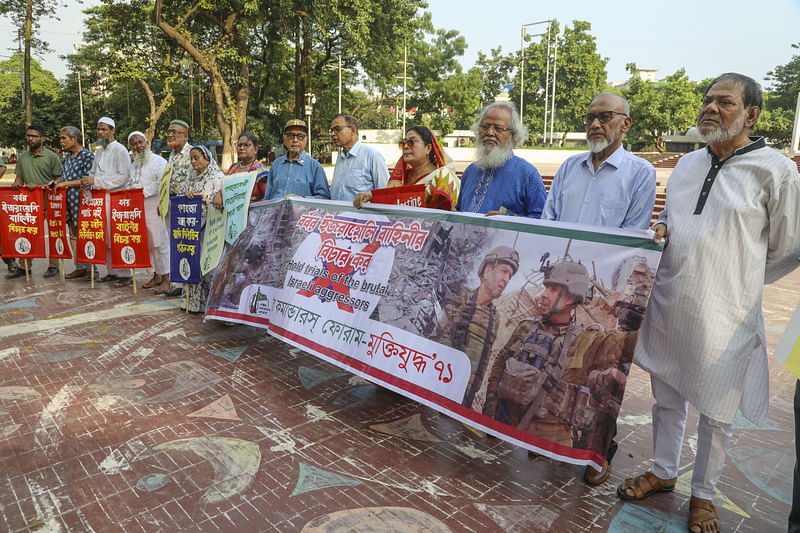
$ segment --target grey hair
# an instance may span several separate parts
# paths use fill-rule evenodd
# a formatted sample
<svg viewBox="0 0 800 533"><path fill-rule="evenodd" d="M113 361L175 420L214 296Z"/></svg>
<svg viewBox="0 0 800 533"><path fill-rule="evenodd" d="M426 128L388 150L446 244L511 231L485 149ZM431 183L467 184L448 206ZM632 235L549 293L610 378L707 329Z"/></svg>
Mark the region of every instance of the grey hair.
<svg viewBox="0 0 800 533"><path fill-rule="evenodd" d="M513 148L521 146L528 140L529 136L528 131L522 123L518 112L513 104L509 102L494 102L483 108L470 128L477 138L480 131L480 125L488 112L493 109L501 108L507 111L510 115L509 126L510 132L512 136Z"/></svg>
<svg viewBox="0 0 800 533"><path fill-rule="evenodd" d="M590 101L590 106L594 104L598 100L604 97L611 97L622 101L624 113L630 117L630 106L626 98L618 94L608 91L604 91L595 96L591 102Z"/></svg>
<svg viewBox="0 0 800 533"><path fill-rule="evenodd" d="M64 126L59 132L65 134L71 138L77 138L77 142L81 145L83 145L83 137L81 131L77 127L73 126Z"/></svg>

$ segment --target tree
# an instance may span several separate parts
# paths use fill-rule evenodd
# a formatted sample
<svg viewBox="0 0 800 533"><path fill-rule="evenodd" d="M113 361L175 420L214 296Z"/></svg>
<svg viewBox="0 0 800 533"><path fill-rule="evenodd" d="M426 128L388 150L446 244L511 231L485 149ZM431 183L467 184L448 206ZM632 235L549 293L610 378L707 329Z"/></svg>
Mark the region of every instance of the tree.
<svg viewBox="0 0 800 533"><path fill-rule="evenodd" d="M511 75L518 63L513 54L509 55L503 55L501 46L491 50L491 58L479 50L476 65L481 74L481 91L480 95L483 103L488 103L493 102L496 96L500 93L503 86L513 82Z"/></svg>
<svg viewBox="0 0 800 533"><path fill-rule="evenodd" d="M594 36L590 35L591 26L590 22L574 20L571 27L565 27L562 36L558 21L554 20L551 26L555 46L551 46L550 83L553 83L552 68L555 61L555 106L554 129L564 132L564 140L568 131L583 129L583 117L592 98L604 89L607 75L605 69L608 59L599 55ZM547 42L546 38L539 42L531 43L526 48L524 70L525 85L524 90L524 110L523 117L527 126L533 131L541 131L544 124L545 90L547 83ZM519 101L520 87L515 87L511 93L512 101ZM520 58L517 52L514 63L519 64ZM548 98L552 98L551 91Z"/></svg>
<svg viewBox="0 0 800 533"><path fill-rule="evenodd" d="M684 131L695 123L701 100L696 83L689 80L684 69L680 69L666 78L665 82L655 85L651 82L642 80L636 73L636 65L631 63L626 66L631 75L627 88L622 91L629 103L634 124L628 134L628 139L633 142L640 141L653 144L659 152L664 152L666 148L665 135L675 131Z"/></svg>
<svg viewBox="0 0 800 533"><path fill-rule="evenodd" d="M7 60L0 62L0 115L4 117L0 124L0 143L11 145L23 145L25 141L25 126L29 125L32 120L46 128L49 138L54 140L53 130L61 125L54 122L53 109L53 103L61 98L62 89L52 72L42 69L39 63L35 59L31 60L30 76L31 96L29 100L32 105L31 109L36 109L37 114L29 119L25 117L26 110L20 105L22 92L19 68L22 57L22 53L17 53Z"/></svg>
<svg viewBox="0 0 800 533"><path fill-rule="evenodd" d="M766 79L772 82L769 88L769 94L765 94L764 108L755 127L754 131L768 137L776 146L783 147L790 145L794 117L800 85L800 55L795 54L787 64L778 66L767 74ZM795 49L800 48L800 43L791 45ZM791 147L795 150L799 147Z"/></svg>
<svg viewBox="0 0 800 533"><path fill-rule="evenodd" d="M32 116L31 53L32 47L41 51L49 51L47 44L35 38L35 34L39 28L39 21L44 17L52 17L58 2L54 0L12 0L0 0L0 14L9 16L18 28L19 37L23 40L24 45L23 66L23 91L25 106L25 118L26 126L31 124Z"/></svg>

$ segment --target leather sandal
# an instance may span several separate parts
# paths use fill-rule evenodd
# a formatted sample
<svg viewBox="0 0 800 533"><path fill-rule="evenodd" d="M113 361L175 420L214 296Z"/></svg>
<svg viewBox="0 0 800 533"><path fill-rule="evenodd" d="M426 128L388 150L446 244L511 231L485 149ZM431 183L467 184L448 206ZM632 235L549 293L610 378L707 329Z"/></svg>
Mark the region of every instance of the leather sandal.
<svg viewBox="0 0 800 533"><path fill-rule="evenodd" d="M597 486L603 484L610 477L611 471L611 461L607 460L600 471L596 471L593 467L587 466L584 473L584 481L591 486Z"/></svg>
<svg viewBox="0 0 800 533"><path fill-rule="evenodd" d="M150 289L160 284L161 280L161 275L156 274L154 273L152 278L149 281L142 285L143 290L144 289Z"/></svg>
<svg viewBox="0 0 800 533"><path fill-rule="evenodd" d="M70 273L65 275L65 279L82 279L88 277L90 273L88 269L77 269Z"/></svg>
<svg viewBox="0 0 800 533"><path fill-rule="evenodd" d="M118 281L120 279L117 275L107 274L107 275L103 277L98 280L95 280L101 283L105 283L114 281Z"/></svg>
<svg viewBox="0 0 800 533"><path fill-rule="evenodd" d="M120 277L114 284L113 282L113 287L117 288L121 288L132 285L132 279L127 277Z"/></svg>
<svg viewBox="0 0 800 533"><path fill-rule="evenodd" d="M164 275L161 280L161 281L155 288L154 292L157 294L163 294L169 290L171 286L170 280L168 275Z"/></svg>
<svg viewBox="0 0 800 533"><path fill-rule="evenodd" d="M712 501L691 496L690 501L690 510L688 526L691 533L718 533L720 529L718 514Z"/></svg>
<svg viewBox="0 0 800 533"><path fill-rule="evenodd" d="M629 501L637 501L642 500L653 494L673 491L678 478L666 479L660 479L651 472L649 471L633 478L627 478L623 483L618 486L617 491L618 496L623 499ZM632 490L634 494L630 495L624 491Z"/></svg>

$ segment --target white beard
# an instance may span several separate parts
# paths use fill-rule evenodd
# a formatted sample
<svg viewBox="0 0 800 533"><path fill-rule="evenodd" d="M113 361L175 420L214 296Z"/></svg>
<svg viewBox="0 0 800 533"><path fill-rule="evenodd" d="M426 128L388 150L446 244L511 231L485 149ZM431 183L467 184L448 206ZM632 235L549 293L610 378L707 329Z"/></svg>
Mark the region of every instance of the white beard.
<svg viewBox="0 0 800 533"><path fill-rule="evenodd" d="M141 152L134 152L132 159L133 163L141 168L146 167L149 163L151 159L151 151L147 148Z"/></svg>
<svg viewBox="0 0 800 533"><path fill-rule="evenodd" d="M513 149L510 143L494 145L486 144L478 140L476 147L476 158L475 163L480 167L486 169L495 169L504 165L513 155Z"/></svg>
<svg viewBox="0 0 800 533"><path fill-rule="evenodd" d="M706 143L710 145L721 144L725 143L736 137L743 131L744 127L745 113L742 113L734 122L730 127L725 127L721 125L712 131L707 133L700 132L701 136ZM700 129L698 123L698 131Z"/></svg>
<svg viewBox="0 0 800 533"><path fill-rule="evenodd" d="M592 153L598 153L602 151L612 144L612 142L606 139L598 140L596 141L587 139L587 141L589 148Z"/></svg>
<svg viewBox="0 0 800 533"><path fill-rule="evenodd" d="M98 136L97 141L98 146L104 148L104 149L108 147L111 143L112 142L104 138L99 137Z"/></svg>

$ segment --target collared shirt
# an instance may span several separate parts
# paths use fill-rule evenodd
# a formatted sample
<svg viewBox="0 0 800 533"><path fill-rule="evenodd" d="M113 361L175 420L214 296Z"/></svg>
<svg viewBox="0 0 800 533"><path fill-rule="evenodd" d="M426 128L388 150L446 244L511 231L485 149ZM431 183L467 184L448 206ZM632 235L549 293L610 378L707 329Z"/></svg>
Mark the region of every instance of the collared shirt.
<svg viewBox="0 0 800 533"><path fill-rule="evenodd" d="M84 147L75 155L68 151L64 151L65 155L62 167L62 172L61 181L64 182L80 180L83 177L89 175L94 162L95 156L91 151ZM71 224L78 224L78 218L80 195L80 188L76 187L71 187L66 189L67 193L67 200L68 222Z"/></svg>
<svg viewBox="0 0 800 533"><path fill-rule="evenodd" d="M126 189L128 184L128 169L130 165L130 157L126 148L115 140L105 148L101 147L97 150L92 168L88 174L94 177L93 189L105 189L110 192Z"/></svg>
<svg viewBox="0 0 800 533"><path fill-rule="evenodd" d="M151 152L150 159L146 165L142 166L132 162L129 169L130 180L130 188L133 189L139 188L143 189L143 196L146 198L157 195L164 170L166 166L167 162L164 158L157 154Z"/></svg>
<svg viewBox="0 0 800 533"><path fill-rule="evenodd" d="M546 191L539 173L535 167L523 159L513 155L508 161L496 169L485 169L474 163L470 164L464 172L461 181L461 190L456 208L458 211L482 213L497 210L503 207L512 214L527 217L540 218L546 197Z"/></svg>
<svg viewBox="0 0 800 533"><path fill-rule="evenodd" d="M22 176L24 184L45 185L57 178L61 175L61 163L59 157L51 150L43 146L37 155L27 150L20 153L16 164L15 173L18 176Z"/></svg>
<svg viewBox="0 0 800 533"><path fill-rule="evenodd" d="M620 145L595 171L591 152L572 156L563 163L556 173L545 204L542 219L569 222L574 222L615 227L648 229L651 220L656 191L656 175L654 167L647 161L628 152Z"/></svg>
<svg viewBox="0 0 800 533"><path fill-rule="evenodd" d="M270 167L269 176L264 196L265 200L281 198L288 194L296 194L301 196L322 199L330 199L331 194L323 168L318 162L303 151L297 159L289 160L286 155L277 158Z"/></svg>
<svg viewBox="0 0 800 533"><path fill-rule="evenodd" d="M188 190L183 183L188 180L190 172L192 171L190 154L192 146L187 142L178 153L171 151L165 169L165 176L169 168L170 174L169 191L170 195L182 194L180 191Z"/></svg>
<svg viewBox="0 0 800 533"><path fill-rule="evenodd" d="M764 282L774 282L800 265L796 254L800 247L800 177L793 161L765 145L762 138L734 152L718 170L713 155L704 148L683 156L670 176L665 209L659 215L659 221L668 225L670 241L662 254L635 353L637 364L673 388L703 414L722 423L732 423L738 410L750 421L759 425L766 415L769 402L769 372L761 301ZM698 200L712 170L717 171L701 213L695 214Z"/></svg>
<svg viewBox="0 0 800 533"><path fill-rule="evenodd" d="M349 151L341 150L335 165L331 188L331 196L332 200L353 201L358 193L386 187L389 177L388 168L382 155L372 148L362 144L361 141L357 141Z"/></svg>

